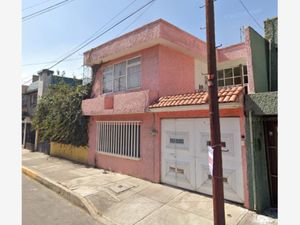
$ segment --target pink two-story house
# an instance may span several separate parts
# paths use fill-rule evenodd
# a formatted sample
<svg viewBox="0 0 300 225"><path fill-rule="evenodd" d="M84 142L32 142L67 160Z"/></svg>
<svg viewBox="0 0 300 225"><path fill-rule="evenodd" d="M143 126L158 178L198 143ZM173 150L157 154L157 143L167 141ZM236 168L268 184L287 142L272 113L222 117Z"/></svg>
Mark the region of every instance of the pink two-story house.
<svg viewBox="0 0 300 225"><path fill-rule="evenodd" d="M207 146L209 145L209 127L208 94L206 90L206 44L201 40L165 21L160 19L90 50L84 53L84 64L92 67L94 77L92 97L82 102L82 108L84 115L91 117L89 128L89 148L88 161L90 165L134 176L154 182L160 182L203 193L211 194L211 176L209 175ZM253 79L249 44L248 41L217 50L220 118L223 150L224 188L225 198L235 202L242 203L245 207L249 207L249 196L247 160L247 151L245 143L245 125L243 97L246 90L250 92L255 88L248 84Z"/></svg>

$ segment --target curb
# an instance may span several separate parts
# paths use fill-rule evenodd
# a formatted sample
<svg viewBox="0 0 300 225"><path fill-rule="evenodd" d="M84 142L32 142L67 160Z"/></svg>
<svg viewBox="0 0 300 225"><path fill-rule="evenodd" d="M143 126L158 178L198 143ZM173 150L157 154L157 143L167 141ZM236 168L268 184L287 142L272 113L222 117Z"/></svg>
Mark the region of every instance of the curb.
<svg viewBox="0 0 300 225"><path fill-rule="evenodd" d="M90 214L97 221L106 225L117 225L114 223L109 219L102 216L98 214L97 210L90 201L66 188L58 183L44 176L40 173L36 171L34 171L28 168L29 167L22 166L22 170L23 174L24 174L35 180L48 188L60 195L67 200L77 206L81 208Z"/></svg>

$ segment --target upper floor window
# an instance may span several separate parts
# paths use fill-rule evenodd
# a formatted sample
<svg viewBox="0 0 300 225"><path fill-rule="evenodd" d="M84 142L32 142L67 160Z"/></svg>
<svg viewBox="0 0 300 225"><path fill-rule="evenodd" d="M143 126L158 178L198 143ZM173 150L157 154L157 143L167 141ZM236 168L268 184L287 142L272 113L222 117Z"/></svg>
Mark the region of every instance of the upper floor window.
<svg viewBox="0 0 300 225"><path fill-rule="evenodd" d="M31 95L30 96L30 105L34 107L37 103L37 94L36 93Z"/></svg>
<svg viewBox="0 0 300 225"><path fill-rule="evenodd" d="M248 79L247 66L245 65L241 65L236 67L219 70L217 71L218 81L218 86L226 86L242 84L243 85L248 83Z"/></svg>
<svg viewBox="0 0 300 225"><path fill-rule="evenodd" d="M127 90L140 87L141 71L141 59L142 58L138 57L136 58L130 59L114 65L106 67L103 72L103 93L115 92Z"/></svg>

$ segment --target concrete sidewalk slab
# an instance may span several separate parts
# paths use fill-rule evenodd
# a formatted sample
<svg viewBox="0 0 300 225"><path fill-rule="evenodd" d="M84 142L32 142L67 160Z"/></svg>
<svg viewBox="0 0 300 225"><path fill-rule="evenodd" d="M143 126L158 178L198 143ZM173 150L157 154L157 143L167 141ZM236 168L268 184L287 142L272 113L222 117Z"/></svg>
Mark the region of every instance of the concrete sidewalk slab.
<svg viewBox="0 0 300 225"><path fill-rule="evenodd" d="M147 216L155 210L159 209L162 205L162 204L156 201L154 201L148 198L136 194L128 198L115 204L102 214L111 219L118 224L127 225L131 225L135 224Z"/></svg>
<svg viewBox="0 0 300 225"><path fill-rule="evenodd" d="M166 225L199 224L208 225L213 224L213 219L212 198L207 196L160 184L156 184L140 179L121 174L93 168L71 162L66 160L48 156L41 153L22 150L24 170L30 171L31 176L58 193L62 194L66 198L84 209L101 222L105 224L128 225L140 225L153 224ZM231 225L252 224L277 224L277 220L269 217L258 215L246 209L234 204L225 203L226 224Z"/></svg>
<svg viewBox="0 0 300 225"><path fill-rule="evenodd" d="M165 205L161 208L150 215L144 219L137 223L137 225L164 225L168 224L185 225L191 224L196 225L213 225L213 221L186 211L185 211Z"/></svg>

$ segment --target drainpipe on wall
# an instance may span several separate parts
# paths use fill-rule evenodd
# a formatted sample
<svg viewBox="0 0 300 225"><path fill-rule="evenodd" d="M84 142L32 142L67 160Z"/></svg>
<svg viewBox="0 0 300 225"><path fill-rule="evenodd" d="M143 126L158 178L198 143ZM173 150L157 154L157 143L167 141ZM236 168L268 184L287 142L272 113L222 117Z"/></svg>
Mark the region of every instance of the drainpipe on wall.
<svg viewBox="0 0 300 225"><path fill-rule="evenodd" d="M253 200L254 210L256 210L257 209L256 204L256 182L255 175L254 154L253 139L253 135L252 118L252 112L250 109L249 114L249 119L250 135L250 142L251 158L252 175L253 183Z"/></svg>
<svg viewBox="0 0 300 225"><path fill-rule="evenodd" d="M273 90L272 89L272 64L271 66L272 58L272 54L271 56L272 50L272 39L269 39L269 91Z"/></svg>
<svg viewBox="0 0 300 225"><path fill-rule="evenodd" d="M25 148L26 140L26 136L27 124L26 117L24 120L24 127L23 140L23 148Z"/></svg>

